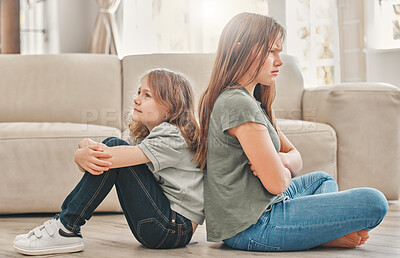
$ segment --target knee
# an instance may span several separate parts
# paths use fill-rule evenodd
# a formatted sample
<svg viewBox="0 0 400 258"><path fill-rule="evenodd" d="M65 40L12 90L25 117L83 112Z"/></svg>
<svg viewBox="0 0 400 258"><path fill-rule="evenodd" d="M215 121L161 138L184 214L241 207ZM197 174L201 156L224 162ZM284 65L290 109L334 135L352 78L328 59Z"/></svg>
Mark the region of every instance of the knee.
<svg viewBox="0 0 400 258"><path fill-rule="evenodd" d="M386 215L389 207L388 204L387 200L383 193L376 189L370 188L362 188L363 192L364 190L363 197L367 203L369 203L370 206L373 211L373 215L375 213L378 218L381 222Z"/></svg>
<svg viewBox="0 0 400 258"><path fill-rule="evenodd" d="M109 137L105 139L102 143L108 146L109 147L124 145L129 145L128 143L121 139L116 137Z"/></svg>
<svg viewBox="0 0 400 258"><path fill-rule="evenodd" d="M336 180L329 174L323 171L317 171L312 173L313 175L314 176L320 179L324 179L326 181L335 181L336 183Z"/></svg>

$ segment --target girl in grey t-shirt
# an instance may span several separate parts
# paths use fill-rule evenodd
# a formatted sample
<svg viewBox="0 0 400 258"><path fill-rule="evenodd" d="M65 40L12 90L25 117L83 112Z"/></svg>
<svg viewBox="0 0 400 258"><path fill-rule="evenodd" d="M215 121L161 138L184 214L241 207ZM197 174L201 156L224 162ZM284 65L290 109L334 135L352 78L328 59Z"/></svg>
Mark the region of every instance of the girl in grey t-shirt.
<svg viewBox="0 0 400 258"><path fill-rule="evenodd" d="M205 212L207 224L207 240L212 241L223 241L232 248L254 251L285 251L304 250L321 245L347 247L355 247L363 244L368 238L368 231L377 226L382 220L387 212L388 204L382 193L374 189L361 188L338 192L337 182L325 172L315 172L291 179L303 168L300 154L293 145L279 129L275 122L271 108L275 93L275 79L282 66L280 54L285 33L284 29L270 17L249 13L241 13L234 17L225 27L221 35L215 63L209 84L200 101L200 113L201 141L195 158L205 170L204 183Z"/></svg>
<svg viewBox="0 0 400 258"><path fill-rule="evenodd" d="M121 206L131 231L138 241L149 248L172 248L185 246L190 240L198 224L202 224L204 219L203 204L203 173L192 160L198 143L198 125L195 119L193 94L189 82L183 75L164 69L157 69L149 72L142 78L138 93L134 100L134 107L130 127L132 139L138 144L130 145L121 139L113 137L107 138L100 144L87 139L82 140L75 154L75 161L81 171L85 172L83 178L65 200L60 213L50 220L26 234L17 236L14 241L14 247L17 252L30 255L37 255L76 252L83 250L83 242L80 230L115 184Z"/></svg>

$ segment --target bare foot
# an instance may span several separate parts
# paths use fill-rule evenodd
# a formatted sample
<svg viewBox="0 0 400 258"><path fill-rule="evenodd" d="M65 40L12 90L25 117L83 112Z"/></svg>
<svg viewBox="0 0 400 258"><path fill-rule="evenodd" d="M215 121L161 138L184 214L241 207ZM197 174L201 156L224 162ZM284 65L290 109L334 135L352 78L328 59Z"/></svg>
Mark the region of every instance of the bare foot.
<svg viewBox="0 0 400 258"><path fill-rule="evenodd" d="M358 245L366 244L364 243L368 240L369 236L369 232L366 230L359 230L361 231L357 231L357 233L361 238L360 244Z"/></svg>
<svg viewBox="0 0 400 258"><path fill-rule="evenodd" d="M343 247L354 248L365 243L369 237L368 231L364 230L360 230L360 231L350 233L346 235L322 245L320 246L335 247Z"/></svg>

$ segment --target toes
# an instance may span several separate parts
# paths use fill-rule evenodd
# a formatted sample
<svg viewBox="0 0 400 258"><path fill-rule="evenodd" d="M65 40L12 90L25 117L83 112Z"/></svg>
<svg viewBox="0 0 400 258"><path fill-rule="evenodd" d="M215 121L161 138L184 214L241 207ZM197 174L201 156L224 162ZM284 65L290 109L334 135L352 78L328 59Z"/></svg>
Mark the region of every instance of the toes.
<svg viewBox="0 0 400 258"><path fill-rule="evenodd" d="M369 238L369 232L366 230L359 230L358 232L357 230L357 234L362 238L365 239L365 238Z"/></svg>

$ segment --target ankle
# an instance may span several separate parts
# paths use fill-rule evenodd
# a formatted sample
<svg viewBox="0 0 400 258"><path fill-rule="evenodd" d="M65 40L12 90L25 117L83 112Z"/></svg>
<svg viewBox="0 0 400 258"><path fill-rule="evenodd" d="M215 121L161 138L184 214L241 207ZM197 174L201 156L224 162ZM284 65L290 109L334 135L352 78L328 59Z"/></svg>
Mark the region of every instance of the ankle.
<svg viewBox="0 0 400 258"><path fill-rule="evenodd" d="M65 223L64 225L64 222L60 219L62 218L58 216L58 218L56 218L56 223L61 229L67 233L74 233L73 231L69 229L71 227L67 226L69 225Z"/></svg>

